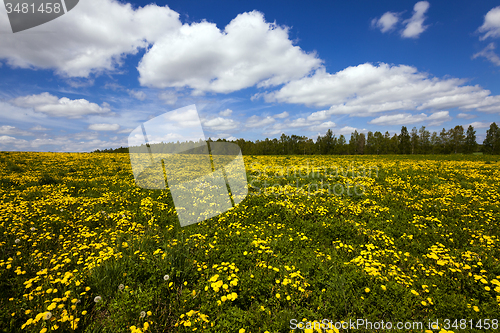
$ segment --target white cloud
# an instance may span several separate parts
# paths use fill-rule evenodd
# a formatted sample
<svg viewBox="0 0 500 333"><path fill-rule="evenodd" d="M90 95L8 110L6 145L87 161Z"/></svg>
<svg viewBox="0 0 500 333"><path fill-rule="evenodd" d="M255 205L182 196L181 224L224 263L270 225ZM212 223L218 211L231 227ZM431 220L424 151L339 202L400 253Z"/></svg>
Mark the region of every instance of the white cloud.
<svg viewBox="0 0 500 333"><path fill-rule="evenodd" d="M322 116L337 114L348 114L352 116L369 116L379 112L421 110L427 109L438 110L453 108L459 108L467 110L474 109L487 112L498 112L500 108L500 96L491 96L490 91L477 86L464 85L465 81L455 78L440 79L418 71L415 67L403 65L392 65L381 63L376 66L368 63L347 68L334 74L328 74L324 68L318 69L313 75L289 82L280 89L263 95L266 102L281 102L321 107L330 106Z"/></svg>
<svg viewBox="0 0 500 333"><path fill-rule="evenodd" d="M5 125L1 126L0 127L0 134L9 135L16 135L27 136L32 135L31 133L26 131L20 130L13 126Z"/></svg>
<svg viewBox="0 0 500 333"><path fill-rule="evenodd" d="M485 15L484 22L482 26L478 28L478 31L485 34L479 38L483 41L489 37L500 37L500 6L499 6L492 9Z"/></svg>
<svg viewBox="0 0 500 333"><path fill-rule="evenodd" d="M140 8L134 9L131 4L112 0L87 0L80 2L75 9L62 16L39 27L14 34L0 34L0 59L6 59L8 64L13 67L55 69L58 74L70 77L88 77L91 72L113 71L121 64L124 57L129 54L136 54L140 48L146 48L149 43L153 43L169 32L180 28L179 14L171 10L167 6L161 7L153 4ZM7 19L0 22L0 30L6 31L10 29ZM0 6L0 15L6 17L4 6Z"/></svg>
<svg viewBox="0 0 500 333"><path fill-rule="evenodd" d="M326 121L328 122L324 122L318 125L313 126L309 129L313 131L320 131L320 132L324 131L328 129L332 129L332 128L336 127L336 125L335 123L331 121Z"/></svg>
<svg viewBox="0 0 500 333"><path fill-rule="evenodd" d="M495 43L492 42L481 51L477 53L472 56L472 60L478 57L484 57L495 65L500 67L500 58L494 51L496 47L495 48Z"/></svg>
<svg viewBox="0 0 500 333"><path fill-rule="evenodd" d="M369 121L370 124L383 125L402 125L416 123L421 122L427 118L427 115L423 113L419 115L413 115L406 113L407 114L384 115Z"/></svg>
<svg viewBox="0 0 500 333"><path fill-rule="evenodd" d="M213 119L207 120L203 122L203 125L207 127L211 130L218 131L225 131L235 129L238 125L238 123L231 119L230 119L219 117Z"/></svg>
<svg viewBox="0 0 500 333"><path fill-rule="evenodd" d="M398 13L390 12L386 12L378 19L373 19L371 23L373 27L376 27L380 29L382 33L384 33L394 29L399 20L399 15Z"/></svg>
<svg viewBox="0 0 500 333"><path fill-rule="evenodd" d="M221 111L220 110L219 115L225 117L227 117L231 115L233 111L229 109L225 109L227 110Z"/></svg>
<svg viewBox="0 0 500 333"><path fill-rule="evenodd" d="M29 130L40 131L46 131L50 129L43 127L41 125L37 125L35 126Z"/></svg>
<svg viewBox="0 0 500 333"><path fill-rule="evenodd" d="M424 121L429 121L431 125L438 125L446 121L452 120L448 111L440 111L428 116L424 113L414 115L407 113L381 116L368 122L371 124L382 125L405 125L409 124L420 123Z"/></svg>
<svg viewBox="0 0 500 333"><path fill-rule="evenodd" d="M247 127L253 128L258 127L263 127L271 124L275 122L275 119L269 116L262 118L258 116L255 115L250 117L246 120L245 125Z"/></svg>
<svg viewBox="0 0 500 333"><path fill-rule="evenodd" d="M349 126L344 126L344 127L338 130L335 130L334 133L336 135L345 135L343 136L349 135L355 131L356 131L359 133L366 131L366 129L361 129Z"/></svg>
<svg viewBox="0 0 500 333"><path fill-rule="evenodd" d="M465 119L469 119L477 117L474 115L464 113L459 113L457 116L457 118Z"/></svg>
<svg viewBox="0 0 500 333"><path fill-rule="evenodd" d="M480 128L489 128L491 124L491 122L473 122L466 126L468 127L469 125L475 128L475 129Z"/></svg>
<svg viewBox="0 0 500 333"><path fill-rule="evenodd" d="M145 100L146 99L146 95L143 91L131 90L127 90L128 94L133 97L141 101Z"/></svg>
<svg viewBox="0 0 500 333"><path fill-rule="evenodd" d="M285 111L281 113L273 116L275 117L273 118L281 118L279 119L287 118L289 115L289 113Z"/></svg>
<svg viewBox="0 0 500 333"><path fill-rule="evenodd" d="M436 126L448 121L449 121L452 119L449 115L449 112L447 111L440 111L432 114L428 117L429 122L429 126Z"/></svg>
<svg viewBox="0 0 500 333"><path fill-rule="evenodd" d="M14 105L26 108L32 108L36 112L56 117L79 118L85 115L98 114L105 114L110 112L109 106L106 102L101 106L83 99L71 100L65 97L59 99L47 92L45 92L38 95L30 95L16 98L8 102Z"/></svg>
<svg viewBox="0 0 500 333"><path fill-rule="evenodd" d="M402 22L407 25L403 31L402 29L401 36L404 38L418 38L420 34L426 30L428 26L424 26L423 23L426 17L424 15L427 11L429 7L429 2L425 1L420 1L415 4L414 9L413 16L409 19Z"/></svg>
<svg viewBox="0 0 500 333"><path fill-rule="evenodd" d="M16 141L17 139L14 137L3 135L1 136L0 137L0 143L12 143Z"/></svg>
<svg viewBox="0 0 500 333"><path fill-rule="evenodd" d="M205 92L228 93L256 85L260 87L268 87L277 85L302 77L321 65L322 61L313 54L306 53L299 47L294 45L288 37L288 29L265 21L263 14L255 11L240 14L229 23L222 32L216 25L205 21L184 25L174 33L166 34L150 48L139 63L140 83L145 86L162 88L171 87L189 87L194 89L193 94L199 95Z"/></svg>
<svg viewBox="0 0 500 333"><path fill-rule="evenodd" d="M164 101L164 103L170 105L174 105L177 101L178 98L175 92L169 91L165 91L161 93L158 96L159 99Z"/></svg>
<svg viewBox="0 0 500 333"><path fill-rule="evenodd" d="M101 131L115 131L119 129L121 127L117 124L92 124L88 127L90 130Z"/></svg>
<svg viewBox="0 0 500 333"><path fill-rule="evenodd" d="M323 110L321 111L314 112L306 118L308 119L306 120L313 121L321 121L326 119L331 116L329 115L327 110Z"/></svg>
<svg viewBox="0 0 500 333"><path fill-rule="evenodd" d="M129 134L134 130L130 128L125 128L127 129L123 129L117 132L117 133L122 134L124 133Z"/></svg>

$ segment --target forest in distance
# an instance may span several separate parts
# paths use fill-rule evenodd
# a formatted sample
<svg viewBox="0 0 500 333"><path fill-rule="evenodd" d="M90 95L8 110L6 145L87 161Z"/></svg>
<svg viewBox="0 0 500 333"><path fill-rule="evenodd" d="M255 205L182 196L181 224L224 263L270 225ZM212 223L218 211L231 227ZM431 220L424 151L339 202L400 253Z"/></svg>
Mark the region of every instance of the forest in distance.
<svg viewBox="0 0 500 333"><path fill-rule="evenodd" d="M482 144L478 144L474 127L470 125L466 130L459 125L447 130L443 128L439 133L435 132L431 133L423 125L419 130L415 127L410 131L403 125L399 134L390 135L387 130L384 134L379 131L374 132L360 133L356 130L350 134L349 142L343 134L336 137L330 128L324 136L319 135L315 141L305 136L290 135L282 134L280 138L251 141L242 139L231 141L224 139L219 139L215 142L230 142L237 144L241 149L243 155L364 155L397 154L470 154L475 153L500 154L500 129L494 121L486 132L486 137ZM160 143L147 145L155 152L162 152L162 147L178 146L176 149L189 150L193 153L198 153L199 149L192 149L196 146L196 142L179 142L175 143ZM115 149L95 150L96 153L129 153L129 147L121 147ZM214 142L209 137L208 142Z"/></svg>

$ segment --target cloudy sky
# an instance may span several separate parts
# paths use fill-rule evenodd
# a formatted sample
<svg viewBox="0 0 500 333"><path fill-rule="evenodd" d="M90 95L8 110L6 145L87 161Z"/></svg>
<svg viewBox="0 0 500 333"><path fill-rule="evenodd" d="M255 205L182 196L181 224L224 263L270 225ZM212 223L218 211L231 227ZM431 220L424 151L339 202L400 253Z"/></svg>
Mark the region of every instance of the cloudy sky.
<svg viewBox="0 0 500 333"><path fill-rule="evenodd" d="M491 122L500 120L500 7L497 1L233 1L147 1L81 0L77 6L59 18L29 30L12 33L5 6L0 5L0 150L59 151L87 151L127 145L129 134L143 123L166 112L196 104L206 138L241 138L253 140L296 134L315 138L330 128L337 135L349 135L353 130L398 133L402 125L438 131L460 125L474 125L480 144Z"/></svg>

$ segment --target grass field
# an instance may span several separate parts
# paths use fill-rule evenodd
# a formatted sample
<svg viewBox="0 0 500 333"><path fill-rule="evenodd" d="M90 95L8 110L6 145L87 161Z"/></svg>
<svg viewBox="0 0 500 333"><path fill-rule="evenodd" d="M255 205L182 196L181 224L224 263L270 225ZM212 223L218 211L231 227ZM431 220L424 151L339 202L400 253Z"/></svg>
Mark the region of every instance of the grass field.
<svg viewBox="0 0 500 333"><path fill-rule="evenodd" d="M407 332L484 332L498 329L500 317L500 164L496 156L244 156L248 180L252 187L246 199L236 207L213 218L181 229L169 191L136 188L127 154L5 153L0 155L0 327L2 332L251 332L291 332L291 321L307 323L328 319L337 322L364 319L374 322L424 322L424 331L417 326L400 330ZM335 329L333 325L326 332L383 332L381 328ZM437 321L440 327L430 330L427 323Z"/></svg>

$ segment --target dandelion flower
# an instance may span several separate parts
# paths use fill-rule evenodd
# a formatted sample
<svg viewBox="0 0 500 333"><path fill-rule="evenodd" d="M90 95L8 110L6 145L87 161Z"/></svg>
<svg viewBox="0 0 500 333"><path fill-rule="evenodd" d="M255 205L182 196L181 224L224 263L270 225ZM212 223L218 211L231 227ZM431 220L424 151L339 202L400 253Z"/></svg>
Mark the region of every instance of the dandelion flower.
<svg viewBox="0 0 500 333"><path fill-rule="evenodd" d="M385 285L381 285L381 289L384 291L388 290L387 289Z"/></svg>
<svg viewBox="0 0 500 333"><path fill-rule="evenodd" d="M97 296L94 298L94 302L97 303L102 300L102 297L101 296Z"/></svg>
<svg viewBox="0 0 500 333"><path fill-rule="evenodd" d="M371 292L370 291L370 289L369 288L365 288L364 292L365 291L367 293Z"/></svg>

